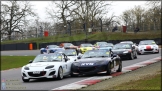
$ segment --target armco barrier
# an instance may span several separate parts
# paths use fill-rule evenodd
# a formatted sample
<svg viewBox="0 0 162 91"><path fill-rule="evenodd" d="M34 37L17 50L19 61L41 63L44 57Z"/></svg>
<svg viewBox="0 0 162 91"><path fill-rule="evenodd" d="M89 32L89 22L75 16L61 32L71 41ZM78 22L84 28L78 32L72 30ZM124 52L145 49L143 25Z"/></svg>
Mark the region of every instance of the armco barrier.
<svg viewBox="0 0 162 91"><path fill-rule="evenodd" d="M16 50L16 44L4 44L4 50Z"/></svg>
<svg viewBox="0 0 162 91"><path fill-rule="evenodd" d="M29 50L28 43L17 43L16 46L16 50Z"/></svg>
<svg viewBox="0 0 162 91"><path fill-rule="evenodd" d="M33 42L35 43L31 43L33 44L33 50L36 50L37 48L37 43Z"/></svg>
<svg viewBox="0 0 162 91"><path fill-rule="evenodd" d="M5 50L4 49L4 45L1 45L1 51Z"/></svg>

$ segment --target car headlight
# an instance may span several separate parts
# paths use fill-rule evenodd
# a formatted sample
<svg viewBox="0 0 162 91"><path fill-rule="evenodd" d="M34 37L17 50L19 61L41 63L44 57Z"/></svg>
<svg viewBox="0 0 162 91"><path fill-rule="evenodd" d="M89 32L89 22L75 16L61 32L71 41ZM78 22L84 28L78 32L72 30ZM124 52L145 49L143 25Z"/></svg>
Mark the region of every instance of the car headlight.
<svg viewBox="0 0 162 91"><path fill-rule="evenodd" d="M74 66L79 66L81 64L77 63L73 63Z"/></svg>
<svg viewBox="0 0 162 91"><path fill-rule="evenodd" d="M29 67L24 67L25 70L29 70Z"/></svg>
<svg viewBox="0 0 162 91"><path fill-rule="evenodd" d="M44 69L49 69L54 67L54 65L49 65L51 66L48 66Z"/></svg>

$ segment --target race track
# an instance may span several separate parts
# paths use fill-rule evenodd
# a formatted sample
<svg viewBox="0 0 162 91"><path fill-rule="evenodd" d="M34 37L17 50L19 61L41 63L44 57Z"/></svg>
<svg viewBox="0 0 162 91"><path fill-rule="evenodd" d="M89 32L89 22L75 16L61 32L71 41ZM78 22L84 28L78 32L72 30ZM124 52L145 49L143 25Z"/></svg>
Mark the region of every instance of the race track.
<svg viewBox="0 0 162 91"><path fill-rule="evenodd" d="M8 87L10 89L15 90L13 89L18 90L49 90L65 85L78 81L92 77L93 76L85 77L87 76L81 77L67 77L62 80L53 80L49 79L37 80L30 80L30 82L26 83L24 83L21 79L20 69L21 71L20 67L19 69L16 69L4 71L1 72L1 82L4 79L6 82L6 87ZM127 66L140 62L151 59L157 57L161 56L161 49L159 54L150 54L142 55L138 55L138 58L133 60L123 60L123 67ZM1 55L29 55L27 56L31 55L35 55L39 54L39 50L33 50L31 51L1 51Z"/></svg>

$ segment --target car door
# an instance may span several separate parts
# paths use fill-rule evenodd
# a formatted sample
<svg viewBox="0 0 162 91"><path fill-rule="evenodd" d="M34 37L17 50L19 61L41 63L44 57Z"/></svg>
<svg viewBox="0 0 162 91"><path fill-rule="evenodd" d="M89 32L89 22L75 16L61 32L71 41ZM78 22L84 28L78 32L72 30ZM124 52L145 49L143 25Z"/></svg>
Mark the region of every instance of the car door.
<svg viewBox="0 0 162 91"><path fill-rule="evenodd" d="M65 76L67 73L67 66L65 65L67 65L64 58L64 55L60 54L60 56L62 60L61 64L63 68L63 72Z"/></svg>
<svg viewBox="0 0 162 91"><path fill-rule="evenodd" d="M71 64L73 63L69 60L68 59L65 63L65 66L66 74L70 74L71 68ZM64 54L63 55L64 59L63 57L64 60L69 58Z"/></svg>
<svg viewBox="0 0 162 91"><path fill-rule="evenodd" d="M119 59L118 60L118 56L114 57L113 57L112 61L113 65L112 72L116 72L117 68L118 68L118 64L117 63ZM112 52L111 51L110 56L113 56L115 54Z"/></svg>

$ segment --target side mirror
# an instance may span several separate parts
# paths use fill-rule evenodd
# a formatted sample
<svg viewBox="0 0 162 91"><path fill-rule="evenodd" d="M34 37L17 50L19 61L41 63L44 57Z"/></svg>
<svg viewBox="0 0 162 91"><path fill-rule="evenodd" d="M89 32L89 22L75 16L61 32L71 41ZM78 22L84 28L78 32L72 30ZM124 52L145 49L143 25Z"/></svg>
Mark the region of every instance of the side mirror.
<svg viewBox="0 0 162 91"><path fill-rule="evenodd" d="M71 59L68 58L65 58L65 62L66 62Z"/></svg>
<svg viewBox="0 0 162 91"><path fill-rule="evenodd" d="M33 61L34 60L29 60L29 63L32 63Z"/></svg>
<svg viewBox="0 0 162 91"><path fill-rule="evenodd" d="M81 59L81 56L78 56L77 59Z"/></svg>

